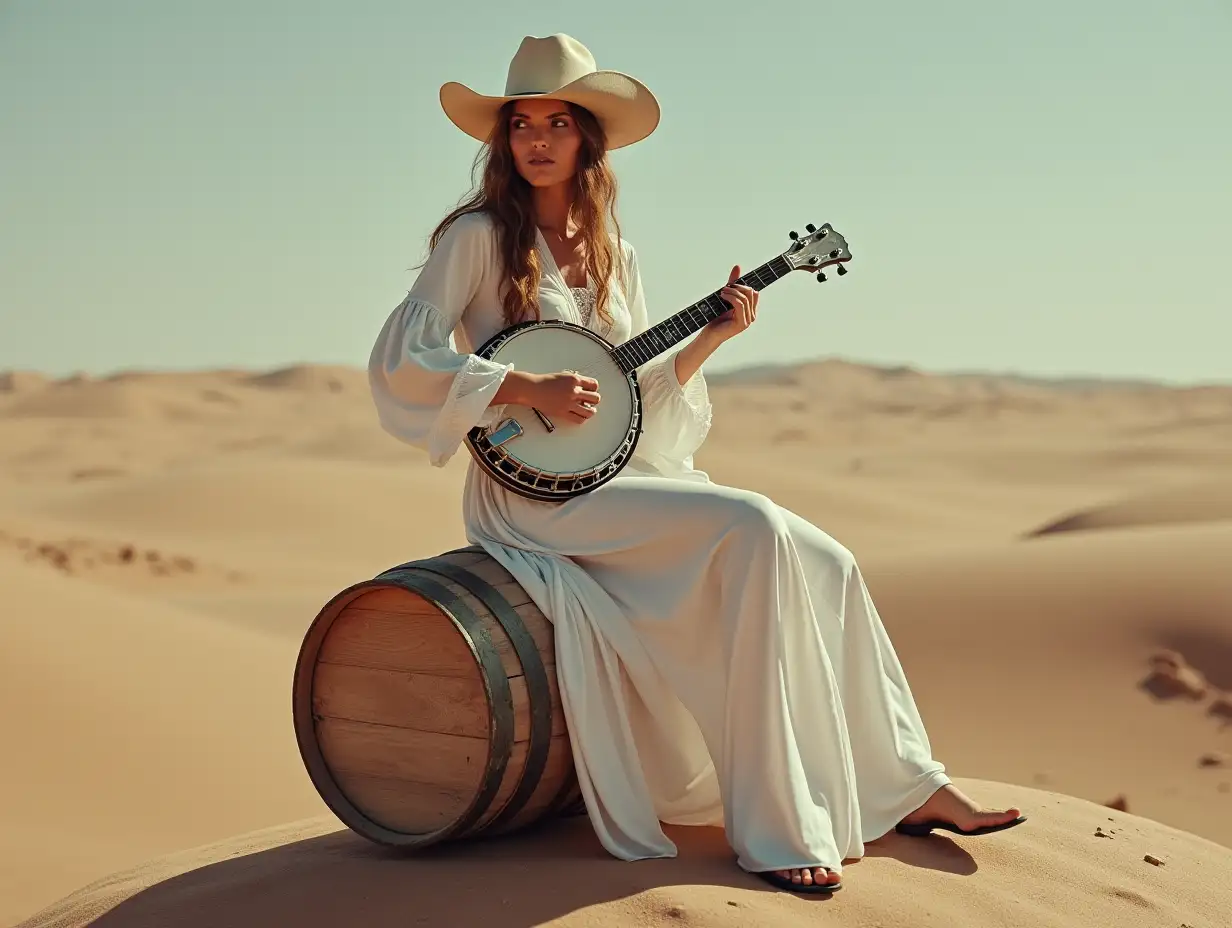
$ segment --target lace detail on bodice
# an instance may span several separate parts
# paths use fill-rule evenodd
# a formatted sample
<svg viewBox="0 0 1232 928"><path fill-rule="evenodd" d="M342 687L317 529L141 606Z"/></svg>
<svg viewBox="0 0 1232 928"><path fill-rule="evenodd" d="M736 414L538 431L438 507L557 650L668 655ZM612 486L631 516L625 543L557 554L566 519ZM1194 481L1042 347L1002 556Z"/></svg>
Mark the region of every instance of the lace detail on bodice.
<svg viewBox="0 0 1232 928"><path fill-rule="evenodd" d="M596 295L594 290L589 287L571 287L571 292L578 307L584 325L590 328L596 302Z"/></svg>
<svg viewBox="0 0 1232 928"><path fill-rule="evenodd" d="M628 337L630 329L630 319L628 313L618 301L610 301L609 306L612 317L609 321L596 313L596 292L592 285L584 288L574 287L569 288L580 314L582 324L603 337L617 344Z"/></svg>

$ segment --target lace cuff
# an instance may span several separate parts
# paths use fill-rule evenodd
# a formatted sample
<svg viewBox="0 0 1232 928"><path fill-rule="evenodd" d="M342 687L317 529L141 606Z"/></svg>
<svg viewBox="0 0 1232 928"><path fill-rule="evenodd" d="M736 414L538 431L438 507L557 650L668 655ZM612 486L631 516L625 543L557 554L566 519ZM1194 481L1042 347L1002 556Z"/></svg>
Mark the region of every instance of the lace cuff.
<svg viewBox="0 0 1232 928"><path fill-rule="evenodd" d="M503 406L493 409L489 405L512 365L493 362L472 354L462 354L453 349L450 323L433 304L408 297L390 316L376 342L369 363L369 384L381 424L393 436L427 451L432 466L443 466L455 453L468 431L476 425L488 425L501 414Z"/></svg>
<svg viewBox="0 0 1232 928"><path fill-rule="evenodd" d="M645 450L648 454L665 458L677 467L686 463L705 441L712 423L713 413L706 381L700 368L684 385L679 383L674 369L677 351L650 362L637 372L646 409L644 436L648 443Z"/></svg>
<svg viewBox="0 0 1232 928"><path fill-rule="evenodd" d="M477 425L486 426L492 424L503 411L503 406L490 406L491 402L508 372L513 369L513 364L499 364L472 354L466 356L462 366L455 376L448 396L428 436L428 450L431 464L442 467L455 453L469 430Z"/></svg>

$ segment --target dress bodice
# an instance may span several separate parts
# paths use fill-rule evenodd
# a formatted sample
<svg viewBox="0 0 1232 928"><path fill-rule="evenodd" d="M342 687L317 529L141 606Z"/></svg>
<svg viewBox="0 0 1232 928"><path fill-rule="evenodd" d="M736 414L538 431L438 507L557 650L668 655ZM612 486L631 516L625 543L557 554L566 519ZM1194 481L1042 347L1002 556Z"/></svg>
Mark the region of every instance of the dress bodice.
<svg viewBox="0 0 1232 928"><path fill-rule="evenodd" d="M613 316L611 323L595 315L596 293L592 285L586 287L573 287L569 288L578 309L583 325L615 344L619 344L629 337L631 321L624 306L614 301L609 301L609 313Z"/></svg>

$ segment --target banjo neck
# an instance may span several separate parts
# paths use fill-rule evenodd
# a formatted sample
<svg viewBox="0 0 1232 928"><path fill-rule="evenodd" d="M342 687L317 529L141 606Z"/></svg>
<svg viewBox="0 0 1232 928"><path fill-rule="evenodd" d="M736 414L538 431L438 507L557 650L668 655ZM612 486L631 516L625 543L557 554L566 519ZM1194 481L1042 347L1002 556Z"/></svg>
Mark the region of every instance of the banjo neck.
<svg viewBox="0 0 1232 928"><path fill-rule="evenodd" d="M720 291L715 291L699 301L689 306L618 346L611 353L623 373L628 373L667 351L678 343L721 316L731 308L720 296ZM741 276L735 282L759 291L797 269L785 256L779 256Z"/></svg>

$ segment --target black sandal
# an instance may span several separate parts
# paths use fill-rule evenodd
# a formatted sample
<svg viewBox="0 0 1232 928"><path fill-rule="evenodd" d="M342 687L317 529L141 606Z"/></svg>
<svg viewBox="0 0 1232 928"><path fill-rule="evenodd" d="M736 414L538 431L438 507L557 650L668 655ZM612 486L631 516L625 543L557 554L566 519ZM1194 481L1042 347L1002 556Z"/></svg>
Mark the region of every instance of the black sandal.
<svg viewBox="0 0 1232 928"><path fill-rule="evenodd" d="M841 880L835 883L817 884L806 884L793 882L790 877L780 876L772 871L756 871L754 874L777 888L798 893L807 893L830 894L842 888ZM815 868L785 868L789 869L817 869Z"/></svg>
<svg viewBox="0 0 1232 928"><path fill-rule="evenodd" d="M926 837L935 829L944 830L962 836L977 836L1002 831L1020 824L1026 820L1026 816L1021 815L1014 820L996 825L983 826L969 831L958 828L954 823L938 820L930 820L922 823L908 824L899 823L895 829L897 833L913 837Z"/></svg>

